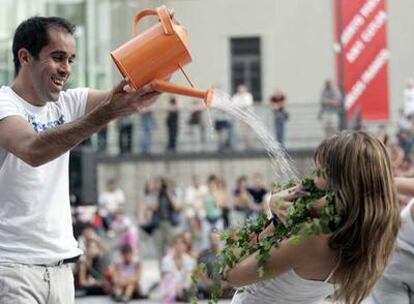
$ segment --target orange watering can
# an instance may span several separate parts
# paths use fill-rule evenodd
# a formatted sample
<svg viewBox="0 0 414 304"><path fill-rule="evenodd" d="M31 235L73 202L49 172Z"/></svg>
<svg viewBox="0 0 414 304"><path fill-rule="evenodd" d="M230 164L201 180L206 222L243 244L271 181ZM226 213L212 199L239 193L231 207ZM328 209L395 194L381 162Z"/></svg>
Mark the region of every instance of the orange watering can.
<svg viewBox="0 0 414 304"><path fill-rule="evenodd" d="M131 85L137 89L150 82L154 82L156 91L190 96L204 99L205 103L209 106L212 98L212 89L211 87L206 91L195 89L190 80L183 70L183 66L191 61L191 56L189 51L187 30L182 26L174 22L166 6L163 5L155 9L146 9L140 12L135 16L133 24L133 39L124 44L112 52L111 56L123 76L128 78ZM179 68L182 72L192 87L187 87L179 85L163 80ZM140 34L138 34L136 29L139 22L142 18L150 15L158 16L159 22Z"/></svg>

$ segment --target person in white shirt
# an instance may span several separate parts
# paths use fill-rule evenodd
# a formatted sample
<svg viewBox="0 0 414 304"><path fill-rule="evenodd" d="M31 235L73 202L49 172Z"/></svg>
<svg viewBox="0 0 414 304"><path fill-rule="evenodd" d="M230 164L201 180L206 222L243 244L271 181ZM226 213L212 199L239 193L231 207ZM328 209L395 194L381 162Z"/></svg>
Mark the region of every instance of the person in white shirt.
<svg viewBox="0 0 414 304"><path fill-rule="evenodd" d="M70 76L72 64L75 59L76 43L74 35L75 28L69 21L56 17L42 17L36 16L23 21L15 31L12 48L15 68L15 78L12 85L0 87L0 273L0 303L74 303L73 275L69 263L74 262L82 253L73 236L69 196L69 151L113 119L136 112L154 102L155 98L159 93L154 92L152 83L137 90L130 89L125 79L112 89L104 91L82 88L64 91L64 87Z"/></svg>
<svg viewBox="0 0 414 304"><path fill-rule="evenodd" d="M192 184L186 188L185 193L185 199L184 212L187 222L187 226L195 235L200 236L202 231L202 226L205 215L204 205L203 201L208 191L208 189L206 185L200 182L200 179L198 175L194 174L192 177Z"/></svg>
<svg viewBox="0 0 414 304"><path fill-rule="evenodd" d="M231 101L240 108L240 110L244 112L253 113L254 108L253 105L253 97L251 93L250 93L245 85L242 84L237 86L237 92L232 96ZM242 138L246 149L251 149L253 144L252 141L252 131L249 125L244 122L239 122L238 127L238 131Z"/></svg>
<svg viewBox="0 0 414 304"><path fill-rule="evenodd" d="M171 244L171 249L162 260L162 277L161 286L162 292L165 298L169 294L176 301L188 300L188 292L192 284L191 276L196 267L196 260L186 253L186 245L183 234L178 234L173 240ZM164 288L168 285L170 288Z"/></svg>
<svg viewBox="0 0 414 304"><path fill-rule="evenodd" d="M125 202L125 195L122 189L118 187L114 179L111 179L107 181L107 182L105 191L101 192L98 198L99 211L104 220L105 226L108 230L117 211Z"/></svg>
<svg viewBox="0 0 414 304"><path fill-rule="evenodd" d="M414 79L411 78L407 80L406 84L406 88L405 88L403 93L404 103L404 115L406 116L410 116L414 115Z"/></svg>

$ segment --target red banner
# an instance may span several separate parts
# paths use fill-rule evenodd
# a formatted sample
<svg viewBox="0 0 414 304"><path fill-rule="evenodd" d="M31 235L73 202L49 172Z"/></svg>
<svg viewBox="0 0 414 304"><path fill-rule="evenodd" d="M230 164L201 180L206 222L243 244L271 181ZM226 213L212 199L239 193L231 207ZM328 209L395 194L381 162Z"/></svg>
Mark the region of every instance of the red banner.
<svg viewBox="0 0 414 304"><path fill-rule="evenodd" d="M334 0L336 44L335 45L337 66L337 74L338 86L343 88L345 95L345 106L349 120L356 109L360 108L363 120L381 120L389 118L388 66L389 52L386 39L387 13L385 0Z"/></svg>

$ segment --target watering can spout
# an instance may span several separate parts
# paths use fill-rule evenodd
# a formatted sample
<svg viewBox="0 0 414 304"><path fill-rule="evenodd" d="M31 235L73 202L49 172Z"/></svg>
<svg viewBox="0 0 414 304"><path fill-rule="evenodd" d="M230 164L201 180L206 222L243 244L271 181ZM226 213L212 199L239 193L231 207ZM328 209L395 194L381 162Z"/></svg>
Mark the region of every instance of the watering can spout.
<svg viewBox="0 0 414 304"><path fill-rule="evenodd" d="M211 105L213 94L213 88L211 87L204 91L184 86L179 85L166 81L157 79L152 82L155 91L164 92L181 95L189 96L203 99L207 107L210 107Z"/></svg>

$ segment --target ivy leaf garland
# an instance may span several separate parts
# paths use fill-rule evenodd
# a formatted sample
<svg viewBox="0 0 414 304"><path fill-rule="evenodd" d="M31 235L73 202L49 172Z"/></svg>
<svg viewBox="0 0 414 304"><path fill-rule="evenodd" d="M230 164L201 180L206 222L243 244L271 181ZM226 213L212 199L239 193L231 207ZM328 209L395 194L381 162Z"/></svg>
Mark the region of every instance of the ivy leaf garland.
<svg viewBox="0 0 414 304"><path fill-rule="evenodd" d="M310 193L310 196L300 197L287 210L288 215L286 226L279 220L275 217L269 221L265 214L260 214L257 220L247 219L241 227L237 228L229 229L221 234L221 240L225 243L224 248L220 251L218 262L214 265L212 274L213 284L211 288L211 297L209 304L217 303L221 292L221 286L226 270L232 268L241 261L255 252L258 252L257 257L258 273L260 278L263 278L269 274L269 270L265 269L266 262L270 255L271 248L276 247L282 240L290 238L295 243L299 243L306 237L330 233L336 230L340 226L341 219L335 207L334 196L332 192L316 188L313 177L307 177L302 182L302 186L303 190ZM258 236L272 221L274 225L274 231L270 235L266 235L256 242L252 242L252 236L258 238ZM275 191L290 188L296 184L294 181L290 181L283 186L285 187L276 186ZM193 284L197 285L198 279L195 274L193 277ZM204 269L205 265L199 264L198 269ZM197 303L197 299L193 298L193 303ZM322 197L325 197L325 201L321 203Z"/></svg>

